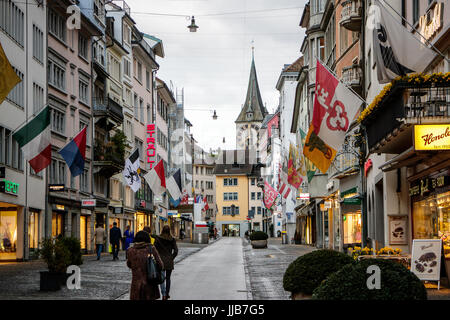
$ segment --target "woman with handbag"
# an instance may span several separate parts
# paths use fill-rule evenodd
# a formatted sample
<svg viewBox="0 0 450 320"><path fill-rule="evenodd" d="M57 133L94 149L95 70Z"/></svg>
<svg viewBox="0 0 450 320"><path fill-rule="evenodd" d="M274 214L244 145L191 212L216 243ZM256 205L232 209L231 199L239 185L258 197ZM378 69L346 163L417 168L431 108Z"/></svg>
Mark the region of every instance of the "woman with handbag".
<svg viewBox="0 0 450 320"><path fill-rule="evenodd" d="M159 285L152 281L149 281L149 271L148 273L149 266L153 266L154 262L156 262L158 268L163 270L164 266L163 263L156 248L150 244L150 235L144 231L139 231L134 238L134 246L129 248L127 251L127 265L132 271L132 279L130 291L130 300L155 300L160 298ZM153 261L153 264L148 264Z"/></svg>
<svg viewBox="0 0 450 320"><path fill-rule="evenodd" d="M171 274L174 268L174 260L178 253L178 248L176 243L176 239L171 235L170 227L168 225L164 225L160 235L155 237L155 241L154 245L158 251L162 260L164 264L163 273L164 271L165 281L161 285L162 300L166 300L170 298L169 294L171 282Z"/></svg>

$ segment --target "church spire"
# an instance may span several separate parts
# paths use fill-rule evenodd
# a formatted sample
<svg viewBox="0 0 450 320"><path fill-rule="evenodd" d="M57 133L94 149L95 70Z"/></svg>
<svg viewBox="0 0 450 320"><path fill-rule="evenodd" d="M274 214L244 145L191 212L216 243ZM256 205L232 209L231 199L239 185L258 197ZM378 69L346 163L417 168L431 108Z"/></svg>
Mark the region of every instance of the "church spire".
<svg viewBox="0 0 450 320"><path fill-rule="evenodd" d="M252 43L252 58L251 67L248 86L247 92L244 104L238 117L234 123L245 122L252 122L256 121L261 122L263 121L266 114L268 113L262 101L258 83L256 70L254 58L254 51L253 40Z"/></svg>

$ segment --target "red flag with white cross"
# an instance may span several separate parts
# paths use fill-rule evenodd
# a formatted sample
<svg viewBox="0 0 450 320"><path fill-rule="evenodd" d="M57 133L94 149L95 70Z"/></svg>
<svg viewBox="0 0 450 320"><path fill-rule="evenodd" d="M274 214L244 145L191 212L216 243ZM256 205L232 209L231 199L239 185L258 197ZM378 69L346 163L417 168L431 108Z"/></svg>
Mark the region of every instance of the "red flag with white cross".
<svg viewBox="0 0 450 320"><path fill-rule="evenodd" d="M364 101L342 83L317 60L315 97L312 123L314 127L314 133L328 145L338 151L344 141L346 133L350 125L355 118L361 105Z"/></svg>

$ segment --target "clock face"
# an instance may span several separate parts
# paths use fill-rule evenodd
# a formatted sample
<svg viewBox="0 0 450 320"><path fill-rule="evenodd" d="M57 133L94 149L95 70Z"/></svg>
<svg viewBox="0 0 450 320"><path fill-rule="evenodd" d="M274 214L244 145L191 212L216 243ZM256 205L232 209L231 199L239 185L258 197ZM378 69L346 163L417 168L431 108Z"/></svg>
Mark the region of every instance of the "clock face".
<svg viewBox="0 0 450 320"><path fill-rule="evenodd" d="M257 139L259 128L257 125L253 124L249 125L250 124L244 124L239 127L237 131L237 146L239 149L252 148L256 149L257 147Z"/></svg>

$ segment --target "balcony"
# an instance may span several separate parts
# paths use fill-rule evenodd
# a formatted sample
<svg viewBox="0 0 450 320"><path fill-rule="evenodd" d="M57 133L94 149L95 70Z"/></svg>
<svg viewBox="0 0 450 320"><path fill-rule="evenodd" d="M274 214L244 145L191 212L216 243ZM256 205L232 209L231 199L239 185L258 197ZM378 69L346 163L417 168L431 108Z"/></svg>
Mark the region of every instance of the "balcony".
<svg viewBox="0 0 450 320"><path fill-rule="evenodd" d="M121 105L112 99L108 97L109 98L95 97L93 102L94 110L94 117L102 117L111 119L117 122L118 124L123 122L124 117Z"/></svg>
<svg viewBox="0 0 450 320"><path fill-rule="evenodd" d="M347 0L342 2L342 7L340 23L343 27L349 30L354 31L360 31L362 22L362 9L360 0Z"/></svg>
<svg viewBox="0 0 450 320"><path fill-rule="evenodd" d="M112 138L115 140L106 143L102 141L96 140L94 148L94 173L98 173L105 177L109 178L115 174L121 172L124 168L124 152L122 147L117 143L116 139Z"/></svg>
<svg viewBox="0 0 450 320"><path fill-rule="evenodd" d="M427 75L420 78L412 77L402 80L394 81L390 88L375 99L378 103L373 106L372 112L366 114L361 121L366 127L368 139L369 148L371 152L397 154L405 151L413 146L413 133L414 125L419 124L445 124L450 123L450 85L447 80L447 76L436 76L426 80Z"/></svg>
<svg viewBox="0 0 450 320"><path fill-rule="evenodd" d="M361 89L362 83L362 71L358 64L353 64L353 65L346 67L342 68L342 77L341 79L344 84L351 87L353 89L357 91Z"/></svg>

